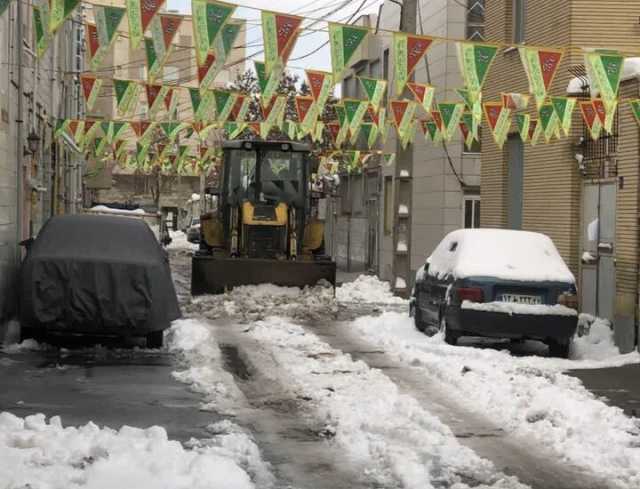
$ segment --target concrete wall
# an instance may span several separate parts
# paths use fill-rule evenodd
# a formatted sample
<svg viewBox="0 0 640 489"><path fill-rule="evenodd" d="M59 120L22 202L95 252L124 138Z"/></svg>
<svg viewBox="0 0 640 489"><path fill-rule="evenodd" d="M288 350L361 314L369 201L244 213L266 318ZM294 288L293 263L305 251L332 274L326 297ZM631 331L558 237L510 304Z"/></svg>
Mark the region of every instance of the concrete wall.
<svg viewBox="0 0 640 489"><path fill-rule="evenodd" d="M8 319L15 308L16 300L13 292L20 255L17 242L36 234L53 212L55 203L59 196L57 191L64 192L65 186L61 183L57 190L54 184L56 173L69 158L65 150L56 150L53 144L53 131L56 118L77 115L77 93L73 88L73 78L65 74L82 67L74 65L73 25L69 21L64 24L53 38L46 53L38 60L34 55L35 48L31 5L24 2L12 2L0 18L0 119L0 327ZM27 136L32 133L39 137L39 149L34 155L25 154ZM18 8L22 8L23 38L18 42L16 31ZM18 215L18 189L23 189L22 214ZM23 180L18 182L19 159L22 155ZM19 73L21 69L23 78L22 90L18 89ZM21 96L23 105L22 114L18 110L18 101ZM23 58L19 64L18 46L22 47ZM35 187L41 191L34 192Z"/></svg>

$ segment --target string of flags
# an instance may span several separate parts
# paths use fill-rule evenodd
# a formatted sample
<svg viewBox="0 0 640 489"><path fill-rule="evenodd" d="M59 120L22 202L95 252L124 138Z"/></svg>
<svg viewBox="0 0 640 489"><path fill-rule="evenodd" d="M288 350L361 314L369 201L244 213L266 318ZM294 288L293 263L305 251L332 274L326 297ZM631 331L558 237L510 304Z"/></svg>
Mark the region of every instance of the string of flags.
<svg viewBox="0 0 640 489"><path fill-rule="evenodd" d="M215 0L192 0L192 23L197 75L197 87L162 83L162 69L175 47L174 40L185 16L160 12L166 0L126 0L125 7L94 5L94 22L85 23L88 71L79 77L88 112L93 110L106 88L111 88L119 120L61 120L55 134L67 133L93 158L109 157L143 168L169 161L173 167L184 169L187 161L197 161L197 168L205 169L216 159L206 140L209 134L234 139L250 132L265 139L275 129L294 139L308 138L314 142L328 141L333 150L349 155L349 168L356 168L368 154L374 154L376 145L385 142L389 130L395 130L404 148L415 141L416 133L437 144L451 141L458 132L467 148L479 140L481 124L485 123L497 145L502 148L513 125L523 141L533 145L569 135L576 105L593 139L612 131L625 55L613 50L584 51L584 64L591 83L589 100L548 95L565 52L561 49L521 46L517 48L529 86L529 93L502 92L499 100L483 101L483 87L501 45L481 42L456 41L456 49L463 86L456 90L461 100L435 103L436 87L411 80L413 73L433 45L444 39L401 32L392 32L393 83L372 77L358 77L365 98L330 101L335 85L341 81L357 52L371 33L367 27L328 22L332 72L306 69L306 82L311 93L294 97L295 120L286 115L287 97L278 93L279 85L306 18L262 9L261 18L265 60L253 62L258 84L261 118L257 121L246 120L251 97L237 91L211 88L224 67L244 25L244 20L233 18L237 5ZM97 76L122 29L127 29L131 49L143 49L147 70L146 80L129 80ZM43 56L57 31L81 0L34 0L32 5L38 57ZM179 91L187 92L192 109L188 118L177 117ZM148 108L147 120L135 120L137 104L145 98ZM152 134L160 134L166 143L161 151L151 151ZM351 153L342 147L362 141L369 151ZM629 102L640 124L640 99ZM331 104L335 117L329 121L324 117L326 104ZM134 149L125 142L124 135L133 133ZM0 0L0 16L6 10L10 0ZM173 144L178 139L192 144Z"/></svg>

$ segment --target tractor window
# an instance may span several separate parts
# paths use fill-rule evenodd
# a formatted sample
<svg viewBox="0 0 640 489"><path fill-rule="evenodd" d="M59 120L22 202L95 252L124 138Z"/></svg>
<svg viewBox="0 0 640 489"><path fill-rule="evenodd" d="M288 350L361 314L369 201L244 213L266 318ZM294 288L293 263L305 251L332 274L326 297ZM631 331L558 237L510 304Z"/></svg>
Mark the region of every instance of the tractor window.
<svg viewBox="0 0 640 489"><path fill-rule="evenodd" d="M289 202L294 201L299 202L303 200L304 170L304 154L299 152L285 151L265 151L262 156L261 163L261 172L262 192L264 199L275 200Z"/></svg>
<svg viewBox="0 0 640 489"><path fill-rule="evenodd" d="M229 162L228 169L229 173L228 180L228 195L233 198L240 200L247 198L251 199L253 197L252 193L255 188L256 153L254 151L238 150L231 150L229 156Z"/></svg>

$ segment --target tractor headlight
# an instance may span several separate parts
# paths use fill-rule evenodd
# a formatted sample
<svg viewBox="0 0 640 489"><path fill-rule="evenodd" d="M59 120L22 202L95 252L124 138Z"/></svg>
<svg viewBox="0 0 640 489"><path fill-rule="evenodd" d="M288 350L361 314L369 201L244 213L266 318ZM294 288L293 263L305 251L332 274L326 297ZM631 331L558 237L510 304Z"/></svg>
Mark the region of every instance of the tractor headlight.
<svg viewBox="0 0 640 489"><path fill-rule="evenodd" d="M286 143L282 143L281 146L282 151L289 151L290 149L290 144Z"/></svg>

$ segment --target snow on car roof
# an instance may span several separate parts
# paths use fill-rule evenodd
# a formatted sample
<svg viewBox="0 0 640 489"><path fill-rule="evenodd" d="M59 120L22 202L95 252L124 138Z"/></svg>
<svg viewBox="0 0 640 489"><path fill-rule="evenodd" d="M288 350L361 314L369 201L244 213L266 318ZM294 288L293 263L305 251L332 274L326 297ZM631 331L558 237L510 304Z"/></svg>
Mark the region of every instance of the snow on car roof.
<svg viewBox="0 0 640 489"><path fill-rule="evenodd" d="M496 229L463 229L449 233L438 246L429 258L429 275L441 278L451 275L455 278L482 277L493 277L504 280L531 281L542 281L575 283L574 277L558 252L552 240L544 234L532 232Z"/></svg>

